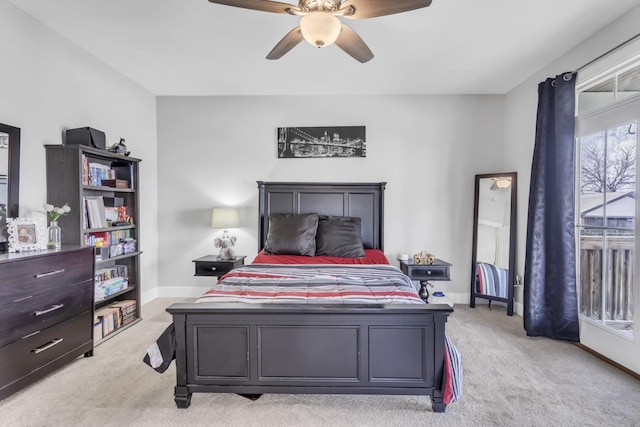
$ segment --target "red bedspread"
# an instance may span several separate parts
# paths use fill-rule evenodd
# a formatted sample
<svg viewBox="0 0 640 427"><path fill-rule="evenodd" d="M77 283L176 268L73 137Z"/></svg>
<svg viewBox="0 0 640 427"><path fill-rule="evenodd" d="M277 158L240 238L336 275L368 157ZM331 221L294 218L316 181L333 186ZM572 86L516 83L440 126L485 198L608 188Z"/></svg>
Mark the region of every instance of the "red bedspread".
<svg viewBox="0 0 640 427"><path fill-rule="evenodd" d="M389 264L388 260L382 251L375 249L365 249L365 257L361 258L345 258L339 257L317 256L312 257L308 256L290 255L274 255L266 254L262 250L251 263L253 264L349 264L365 264L369 265L384 264Z"/></svg>

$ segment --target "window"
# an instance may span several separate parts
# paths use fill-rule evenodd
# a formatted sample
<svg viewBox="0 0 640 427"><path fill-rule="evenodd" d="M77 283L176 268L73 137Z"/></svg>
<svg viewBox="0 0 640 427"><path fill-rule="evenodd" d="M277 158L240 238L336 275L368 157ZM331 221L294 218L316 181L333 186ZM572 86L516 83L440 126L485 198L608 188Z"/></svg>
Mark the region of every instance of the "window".
<svg viewBox="0 0 640 427"><path fill-rule="evenodd" d="M583 319L596 323L618 334L633 338L634 328L634 299L638 289L635 267L638 250L638 232L635 221L638 208L636 197L638 183L636 178L638 137L638 123L640 119L640 61L610 73L597 81L578 89L577 152L578 164L576 169L578 193L576 204L577 226L579 312Z"/></svg>
<svg viewBox="0 0 640 427"><path fill-rule="evenodd" d="M631 65L621 69L617 72L611 73L584 88L579 90L577 94L577 101L578 115L583 115L601 108L626 98L640 94L640 63L634 63Z"/></svg>

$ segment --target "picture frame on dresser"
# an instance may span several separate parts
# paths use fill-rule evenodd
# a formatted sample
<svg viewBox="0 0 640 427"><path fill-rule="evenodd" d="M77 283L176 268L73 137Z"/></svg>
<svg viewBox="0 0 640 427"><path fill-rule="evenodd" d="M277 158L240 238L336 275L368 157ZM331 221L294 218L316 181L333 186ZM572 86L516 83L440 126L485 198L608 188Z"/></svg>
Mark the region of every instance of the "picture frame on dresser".
<svg viewBox="0 0 640 427"><path fill-rule="evenodd" d="M47 234L44 219L40 218L7 218L7 225L9 252L21 252L45 250L47 247Z"/></svg>

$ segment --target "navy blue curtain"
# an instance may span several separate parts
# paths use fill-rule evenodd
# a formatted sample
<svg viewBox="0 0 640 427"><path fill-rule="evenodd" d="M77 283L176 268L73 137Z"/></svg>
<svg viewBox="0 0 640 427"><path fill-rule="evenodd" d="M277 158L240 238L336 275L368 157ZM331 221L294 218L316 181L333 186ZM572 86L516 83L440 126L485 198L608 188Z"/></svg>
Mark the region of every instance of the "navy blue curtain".
<svg viewBox="0 0 640 427"><path fill-rule="evenodd" d="M536 131L530 186L526 248L524 292L524 326L528 336L541 336L570 341L579 341L578 307L577 303L574 223L575 113L575 73L565 73L540 83L538 89L538 105Z"/></svg>

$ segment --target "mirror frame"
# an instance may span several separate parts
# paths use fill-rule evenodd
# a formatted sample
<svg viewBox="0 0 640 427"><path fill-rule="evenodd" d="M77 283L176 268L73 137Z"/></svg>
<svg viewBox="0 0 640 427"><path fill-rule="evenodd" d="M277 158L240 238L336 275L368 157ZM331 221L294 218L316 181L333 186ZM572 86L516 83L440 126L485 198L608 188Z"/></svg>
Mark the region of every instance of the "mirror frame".
<svg viewBox="0 0 640 427"><path fill-rule="evenodd" d="M517 215L516 209L517 205L517 172L507 172L505 173L492 173L475 175L475 191L474 204L472 258L471 271L470 307L475 307L477 298L489 300L489 308L492 301L498 301L506 303L507 307L507 315L513 316L513 296L515 276L516 246L516 237L517 229L516 225ZM500 177L511 177L510 202L510 224L509 247L509 269L507 289L507 298L483 294L476 292L476 272L478 233L478 222L480 187L480 182L482 179L495 178Z"/></svg>
<svg viewBox="0 0 640 427"><path fill-rule="evenodd" d="M19 186L20 150L20 128L0 123L0 132L5 133L9 135L8 160L8 177L7 200L7 217L13 217L15 218L19 216ZM8 242L0 242L0 252L8 250Z"/></svg>

